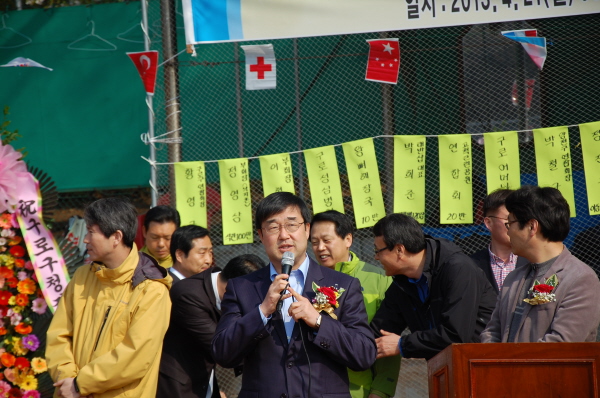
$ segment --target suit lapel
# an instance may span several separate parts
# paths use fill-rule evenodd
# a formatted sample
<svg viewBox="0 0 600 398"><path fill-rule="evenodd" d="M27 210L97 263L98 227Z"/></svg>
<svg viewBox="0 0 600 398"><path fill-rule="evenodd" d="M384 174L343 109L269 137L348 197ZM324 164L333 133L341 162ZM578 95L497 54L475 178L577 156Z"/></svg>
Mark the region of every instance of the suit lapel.
<svg viewBox="0 0 600 398"><path fill-rule="evenodd" d="M552 265L540 279L539 282L544 284L546 279L551 275L556 273L560 283L561 272L564 268L563 263L565 258L568 251L565 247L563 251ZM517 334L519 333L529 313L529 312L533 310L534 305L526 305L523 312L518 329L517 330ZM521 281L518 292L520 292L523 287L522 285L525 281ZM516 306L519 303L515 303ZM542 303L537 305L543 305ZM513 310L514 313L514 307Z"/></svg>
<svg viewBox="0 0 600 398"><path fill-rule="evenodd" d="M263 268L262 272L259 277L259 281L255 285L260 302L266 297L269 288L272 282L270 275L270 266L266 266L268 267ZM276 335L286 347L288 343L285 328L281 314L279 311L275 311L272 315L271 322L276 333Z"/></svg>
<svg viewBox="0 0 600 398"><path fill-rule="evenodd" d="M309 267L307 275L305 279L305 283L302 296L306 298L311 302L315 298L315 294L312 287L313 282L320 286L324 277L323 276L321 266L309 257ZM297 337L300 330L298 323L295 324L292 334L291 341L295 341Z"/></svg>
<svg viewBox="0 0 600 398"><path fill-rule="evenodd" d="M212 308L213 308L218 315L220 315L220 310L217 309L216 297L212 281L212 273L220 271L218 270L212 269L212 272L203 275L203 282L204 288L207 293L208 298Z"/></svg>

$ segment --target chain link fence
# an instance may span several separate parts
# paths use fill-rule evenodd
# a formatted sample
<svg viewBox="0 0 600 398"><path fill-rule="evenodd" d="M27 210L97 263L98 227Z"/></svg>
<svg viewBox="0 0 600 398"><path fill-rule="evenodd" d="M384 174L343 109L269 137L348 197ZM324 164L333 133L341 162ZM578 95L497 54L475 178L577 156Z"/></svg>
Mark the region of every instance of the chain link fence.
<svg viewBox="0 0 600 398"><path fill-rule="evenodd" d="M156 136L169 133L165 122L175 101L180 107L182 161L205 160L209 196L209 227L214 244L217 265L223 266L233 256L250 252L266 258L256 235L254 244L223 246L220 216L218 159L224 159L285 153L383 135L427 135L425 231L429 234L454 240L469 254L483 247L490 237L481 219L481 203L486 194L485 165L482 134L486 132L519 130L522 184L537 184L532 128L560 126L569 126L577 217L572 219L571 232L565 243L579 257L600 273L597 245L600 229L597 217L589 216L579 133L576 124L600 120L600 106L597 100L600 84L595 60L600 56L599 14L583 16L391 32L238 43L224 43L197 46L197 58L184 53L175 58L178 65L179 97L172 98L166 94L164 80L160 68L154 102ZM439 221L439 181L437 135L460 133L473 134L473 208L476 222L472 225L441 225ZM399 83L394 86L364 81L368 47L365 40L379 37L399 38L401 55ZM240 44L273 44L277 61L277 90L245 91L244 59ZM543 71L538 71L520 45L502 37L500 31L536 27L539 35L548 39L548 57ZM427 394L426 364L421 360L405 360L402 366L396 397L421 397ZM375 138L375 142L386 209L390 214L393 201L393 138ZM153 50L163 51L160 0L150 0L148 4L149 34ZM311 206L310 190L302 154L292 154L296 193ZM157 165L159 204L174 203L171 165ZM371 229L356 231L353 249L361 259L375 264ZM336 147L346 213L354 218L351 194L341 147ZM249 161L253 209L263 196L258 158ZM173 25L178 33L178 50L184 47L182 15L177 4ZM171 162L169 144L157 144L157 162ZM76 207L89 199L81 200L63 195L59 199L66 206ZM149 192L137 189L141 202L140 208L148 205ZM234 387L228 396L236 396Z"/></svg>

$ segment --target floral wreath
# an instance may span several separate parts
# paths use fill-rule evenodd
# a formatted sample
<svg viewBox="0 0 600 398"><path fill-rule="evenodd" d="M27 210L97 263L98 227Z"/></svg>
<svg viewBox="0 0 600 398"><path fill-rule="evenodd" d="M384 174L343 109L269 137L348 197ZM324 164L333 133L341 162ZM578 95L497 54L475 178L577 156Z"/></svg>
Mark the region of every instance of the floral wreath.
<svg viewBox="0 0 600 398"><path fill-rule="evenodd" d="M339 305L339 298L345 290L336 286L326 287L320 287L315 283L313 281L312 286L313 290L316 294L316 297L312 300L313 306L316 310L320 312L324 311L325 312L334 319L337 320L337 316L333 312Z"/></svg>
<svg viewBox="0 0 600 398"><path fill-rule="evenodd" d="M37 391L39 375L47 371L47 365L43 356L36 353L40 345L40 339L33 332L33 318L46 313L47 305L38 284L31 261L27 259L27 251L23 246L23 239L19 234L18 225L13 214L3 212L0 216L0 397L41 398L41 393Z"/></svg>

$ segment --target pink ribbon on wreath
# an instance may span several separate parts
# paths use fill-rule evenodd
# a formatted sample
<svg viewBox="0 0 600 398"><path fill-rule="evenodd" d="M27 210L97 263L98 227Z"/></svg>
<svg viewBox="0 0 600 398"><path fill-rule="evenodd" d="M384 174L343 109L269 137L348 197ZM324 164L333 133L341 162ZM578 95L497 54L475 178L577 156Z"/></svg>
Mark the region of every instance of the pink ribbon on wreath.
<svg viewBox="0 0 600 398"><path fill-rule="evenodd" d="M17 177L18 203L15 210L17 218L37 279L46 301L52 312L54 312L70 279L68 273L64 259L54 238L43 222L42 211L42 201L39 189L39 183L32 173L20 173Z"/></svg>

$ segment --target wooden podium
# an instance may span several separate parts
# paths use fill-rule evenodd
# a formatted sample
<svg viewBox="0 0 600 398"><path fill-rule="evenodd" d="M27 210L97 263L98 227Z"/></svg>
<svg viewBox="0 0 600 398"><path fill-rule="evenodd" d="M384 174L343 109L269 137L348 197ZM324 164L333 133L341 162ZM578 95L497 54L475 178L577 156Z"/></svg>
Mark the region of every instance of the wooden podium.
<svg viewBox="0 0 600 398"><path fill-rule="evenodd" d="M453 344L428 361L429 398L521 398L549 398L554 397L570 398L599 397L600 371L600 343L498 343L494 344Z"/></svg>

